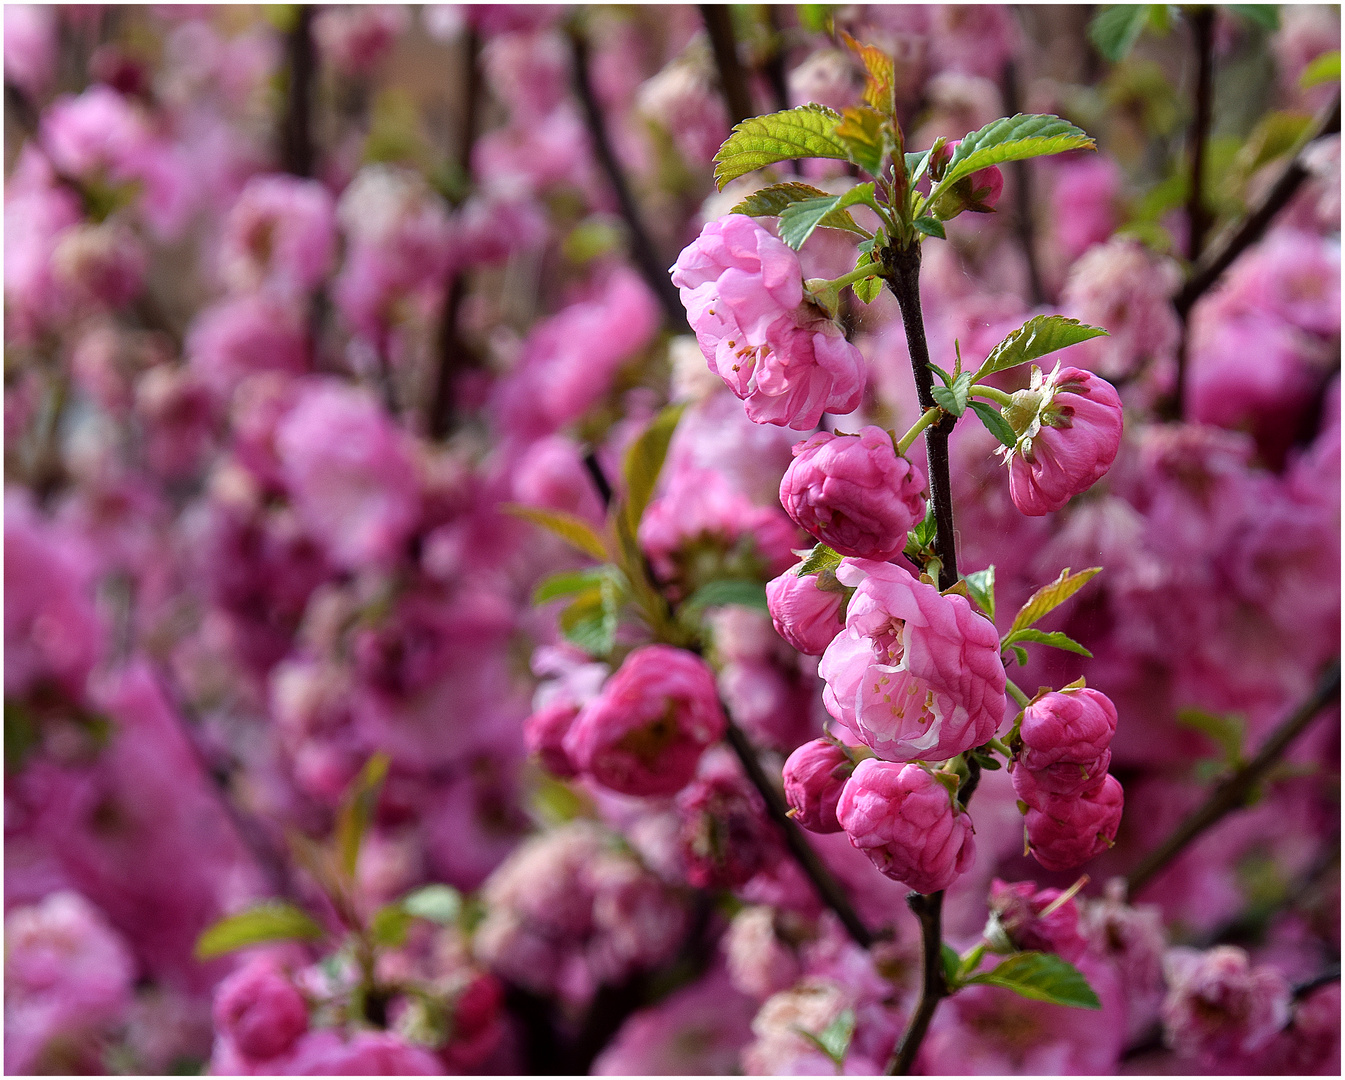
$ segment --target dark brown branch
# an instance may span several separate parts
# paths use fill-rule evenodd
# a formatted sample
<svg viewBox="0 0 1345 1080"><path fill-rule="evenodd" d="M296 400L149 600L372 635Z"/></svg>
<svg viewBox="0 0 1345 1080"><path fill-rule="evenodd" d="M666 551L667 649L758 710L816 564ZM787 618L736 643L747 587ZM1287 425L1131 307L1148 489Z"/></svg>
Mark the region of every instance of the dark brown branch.
<svg viewBox="0 0 1345 1080"><path fill-rule="evenodd" d="M940 891L929 895L913 892L907 896L907 904L920 922L922 949L922 992L917 1006L886 1069L886 1075L909 1075L938 1004L948 993L942 959L941 913L944 893Z"/></svg>
<svg viewBox="0 0 1345 1080"><path fill-rule="evenodd" d="M1204 177L1206 150L1212 122L1215 8L1207 5L1196 8L1191 17L1197 62L1196 83L1194 90L1195 112L1191 133L1190 166L1187 202L1188 234L1188 257L1193 263L1202 252L1210 220L1204 197Z"/></svg>
<svg viewBox="0 0 1345 1080"><path fill-rule="evenodd" d="M1308 146L1322 136L1340 133L1340 97L1338 93L1333 100L1317 117L1301 151L1284 166L1265 194L1241 221L1221 234L1203 254L1187 282L1173 301L1180 314L1188 313L1199 298L1210 288L1245 249L1260 239L1273 219L1288 203L1309 174L1303 158Z"/></svg>
<svg viewBox="0 0 1345 1080"><path fill-rule="evenodd" d="M924 328L919 292L920 246L914 243L908 248L886 250L885 255L888 288L896 298L900 308L920 405L923 412L937 405L932 396L933 378ZM957 563L949 462L948 437L957 419L950 414L928 428L925 435L930 493L934 511L936 528L935 549L941 561L939 588L951 588L959 579Z"/></svg>
<svg viewBox="0 0 1345 1080"><path fill-rule="evenodd" d="M1029 298L1032 306L1039 306L1046 301L1036 249L1031 163L1027 159L1012 162L1014 186L1014 228L1024 255L1028 272ZM1006 110L1009 116L1017 114L1021 108L1021 100L1016 63L1011 59L1005 66L1004 77Z"/></svg>
<svg viewBox="0 0 1345 1080"><path fill-rule="evenodd" d="M1273 733L1255 757L1212 791L1205 802L1184 820L1163 843L1137 866L1127 878L1128 895L1134 897L1202 833L1232 811L1243 807L1253 789L1322 709L1340 696L1340 663L1338 657L1320 680L1316 688Z"/></svg>
<svg viewBox="0 0 1345 1080"><path fill-rule="evenodd" d="M710 39L723 95L728 109L730 125L734 125L754 115L747 75L739 60L731 10L727 4L702 4L699 9Z"/></svg>
<svg viewBox="0 0 1345 1080"><path fill-rule="evenodd" d="M775 102L776 111L783 111L789 108L788 88L786 72L786 54L785 41L779 17L779 6L772 4L764 6L771 35L770 52L760 67L770 85ZM793 163L797 169L797 160Z"/></svg>
<svg viewBox="0 0 1345 1080"><path fill-rule="evenodd" d="M659 300L669 325L680 332L689 329L678 291L672 284L665 261L660 257L645 228L626 178L614 154L601 110L592 86L589 64L589 46L582 30L572 26L569 31L574 67L575 88L582 106L594 153L615 194L629 233L632 257L645 280Z"/></svg>
<svg viewBox="0 0 1345 1080"><path fill-rule="evenodd" d="M822 901L835 912L849 934L857 943L866 948L873 944L875 937L859 917L844 890L821 861L796 824L788 815L789 810L782 793L772 784L762 768L754 747L740 728L730 722L726 737L752 783L764 798L770 818L780 827L791 854L812 883Z"/></svg>
<svg viewBox="0 0 1345 1080"><path fill-rule="evenodd" d="M285 171L297 176L306 177L313 175L314 155L311 125L312 89L317 67L317 60L312 31L313 5L303 4L296 7L293 26L287 34L285 47L288 66L288 78L285 110L280 133L280 160Z"/></svg>
<svg viewBox="0 0 1345 1080"><path fill-rule="evenodd" d="M1317 975L1294 986L1292 992L1293 1001L1300 1001L1321 987L1340 980L1341 976L1341 968L1338 962Z"/></svg>

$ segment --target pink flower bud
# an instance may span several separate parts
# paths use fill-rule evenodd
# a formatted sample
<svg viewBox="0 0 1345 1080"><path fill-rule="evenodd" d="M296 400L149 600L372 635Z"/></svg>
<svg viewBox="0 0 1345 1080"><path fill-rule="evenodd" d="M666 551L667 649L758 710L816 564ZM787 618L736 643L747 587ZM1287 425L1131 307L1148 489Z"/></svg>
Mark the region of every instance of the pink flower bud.
<svg viewBox="0 0 1345 1080"><path fill-rule="evenodd" d="M1040 864L1048 870L1068 870L1090 860L1112 845L1121 819L1124 799L1121 785L1112 775L1107 775L1098 787L1081 795L1067 796L1057 795L1033 786L1030 772L1015 769L1015 789L1028 808L1026 815L1026 832L1031 852Z"/></svg>
<svg viewBox="0 0 1345 1080"><path fill-rule="evenodd" d="M844 787L837 808L838 819L855 847L865 852L881 872L919 892L930 893L944 889L974 862L975 847L970 817L954 803L950 790L921 765L904 765L868 759L860 763Z"/></svg>
<svg viewBox="0 0 1345 1080"><path fill-rule="evenodd" d="M706 756L698 777L677 796L676 807L681 820L678 842L688 881L696 888L740 888L759 871L775 862L780 855L762 797L747 780L737 762L727 751L721 750Z"/></svg>
<svg viewBox="0 0 1345 1080"><path fill-rule="evenodd" d="M793 520L802 528L843 555L886 562L904 549L908 531L925 517L926 507L922 497L926 479L918 466L896 453L890 434L875 426L865 426L856 438L820 432L793 448L794 459L780 484L780 501Z"/></svg>
<svg viewBox="0 0 1345 1080"><path fill-rule="evenodd" d="M796 567L769 581L766 587L768 609L777 632L794 648L807 655L820 656L845 626L840 613L845 594L838 585L835 592L821 588L818 575L799 575Z"/></svg>
<svg viewBox="0 0 1345 1080"><path fill-rule="evenodd" d="M1071 367L1062 369L1058 367L1046 378L1034 365L1030 388L1013 394L1013 403L1004 409L1004 416L1019 436L1014 447L1000 449L1010 473L1010 496L1020 512L1030 516L1040 516L1062 508L1073 496L1083 492L1107 472L1118 451L1122 430L1122 408L1118 394L1110 384L1087 371Z"/></svg>
<svg viewBox="0 0 1345 1080"><path fill-rule="evenodd" d="M711 367L745 404L751 420L804 430L816 426L823 411L845 414L857 408L865 383L864 357L847 342L839 326L818 307L804 303L802 270L796 253L748 217L731 214L707 224L698 238L681 253L672 271L672 281L678 287L700 347Z"/></svg>
<svg viewBox="0 0 1345 1080"><path fill-rule="evenodd" d="M1161 1012L1167 1044L1184 1056L1193 1057L1207 1067L1224 1057L1255 1051L1266 1045L1289 1020L1290 988L1282 974L1270 967L1251 967L1246 951L1233 946L1219 946L1202 954L1191 948L1170 949L1165 962L1169 991Z"/></svg>
<svg viewBox="0 0 1345 1080"><path fill-rule="evenodd" d="M1005 677L994 624L975 613L962 595L945 596L894 564L845 559L835 571L840 582L857 587L849 603L846 630L833 641L823 656L818 671L827 684L822 697L827 710L881 757L891 760L945 760L992 739L1003 718Z"/></svg>
<svg viewBox="0 0 1345 1080"><path fill-rule="evenodd" d="M216 995L213 1009L216 1032L230 1040L241 1058L248 1063L261 1063L275 1058L289 1050L309 1026L308 1009L303 997L286 975L269 958L256 958L221 982Z"/></svg>
<svg viewBox="0 0 1345 1080"><path fill-rule="evenodd" d="M564 739L579 711L579 706L566 700L558 700L533 712L524 722L523 731L526 746L529 752L538 756L547 770L557 777L569 778L579 773L566 753L563 745Z"/></svg>
<svg viewBox="0 0 1345 1080"><path fill-rule="evenodd" d="M684 787L693 776L702 751L722 736L727 724L718 699L714 676L708 666L691 652L663 645L650 645L631 653L597 698L582 708L562 742L563 749L576 767L607 788L629 795L671 795Z"/></svg>
<svg viewBox="0 0 1345 1080"><path fill-rule="evenodd" d="M832 833L841 831L836 808L842 789L853 770L851 760L843 749L826 739L815 739L797 748L786 760L783 771L784 790L787 802L795 812L794 820L803 828L820 833Z"/></svg>
<svg viewBox="0 0 1345 1080"><path fill-rule="evenodd" d="M1080 930L1079 910L1072 897L1053 907L1063 892L1058 889L1037 890L1035 883L1029 881L1009 883L996 879L991 882L989 903L991 922L987 927L986 936L995 945L992 934L1001 933L1007 940L1007 944L1018 950L1053 952L1074 964L1086 951L1089 942ZM1049 908L1049 915L1041 916Z"/></svg>
<svg viewBox="0 0 1345 1080"><path fill-rule="evenodd" d="M1020 773L1032 772L1031 783L1037 788L1061 795L1073 795L1094 788L1108 768L1111 756L1108 747L1115 732L1117 715L1114 704L1097 690L1081 688L1046 694L1025 709L1020 730L1023 747L1013 772L1016 782Z"/></svg>

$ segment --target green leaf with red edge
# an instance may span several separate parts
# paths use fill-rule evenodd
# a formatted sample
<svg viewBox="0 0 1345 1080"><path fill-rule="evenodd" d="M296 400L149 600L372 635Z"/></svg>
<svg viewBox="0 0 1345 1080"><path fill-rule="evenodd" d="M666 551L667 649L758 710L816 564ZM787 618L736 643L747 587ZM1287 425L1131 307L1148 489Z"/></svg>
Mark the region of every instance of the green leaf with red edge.
<svg viewBox="0 0 1345 1080"><path fill-rule="evenodd" d="M1015 618L1010 631L1010 636L1027 628L1070 598L1101 571L1102 567L1093 567L1074 574L1066 566L1055 581L1037 590L1022 607Z"/></svg>
<svg viewBox="0 0 1345 1080"><path fill-rule="evenodd" d="M810 103L793 109L746 119L737 124L716 155L715 181L720 191L729 182L750 172L781 161L812 157L848 159L847 146L834 135L841 118L840 114L822 104Z"/></svg>
<svg viewBox="0 0 1345 1080"><path fill-rule="evenodd" d="M896 142L891 124L880 112L866 106L851 106L842 111L842 120L835 129L835 135L846 144L851 161L870 175L876 177L880 175L884 165Z"/></svg>
<svg viewBox="0 0 1345 1080"><path fill-rule="evenodd" d="M842 31L840 36L845 44L860 60L865 70L866 82L863 98L865 104L887 116L892 116L895 111L895 63L894 58L875 46L858 43L849 33Z"/></svg>

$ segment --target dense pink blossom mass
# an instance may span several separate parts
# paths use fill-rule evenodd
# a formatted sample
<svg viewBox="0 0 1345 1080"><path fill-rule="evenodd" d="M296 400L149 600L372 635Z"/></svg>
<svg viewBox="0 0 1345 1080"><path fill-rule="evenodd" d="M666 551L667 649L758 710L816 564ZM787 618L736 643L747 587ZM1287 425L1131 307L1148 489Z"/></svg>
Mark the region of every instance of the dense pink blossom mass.
<svg viewBox="0 0 1345 1080"><path fill-rule="evenodd" d="M4 1067L12 1075L1340 1075L1340 13L1338 5L953 5L35 5L4 8L5 674Z"/></svg>

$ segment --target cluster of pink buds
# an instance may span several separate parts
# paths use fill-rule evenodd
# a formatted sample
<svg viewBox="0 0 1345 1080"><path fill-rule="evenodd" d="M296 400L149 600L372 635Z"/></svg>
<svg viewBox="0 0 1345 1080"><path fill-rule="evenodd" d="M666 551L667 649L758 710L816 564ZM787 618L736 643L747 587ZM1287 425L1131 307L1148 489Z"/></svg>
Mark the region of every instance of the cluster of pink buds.
<svg viewBox="0 0 1345 1080"><path fill-rule="evenodd" d="M1116 730L1117 712L1111 701L1102 693L1081 686L1042 695L1024 709L1018 736L1021 747L1011 767L1014 787L1026 816L1027 845L1040 864L1050 870L1065 870L1079 865L1112 846L1122 813L1123 795L1120 783L1107 772L1112 757L1108 747Z"/></svg>

